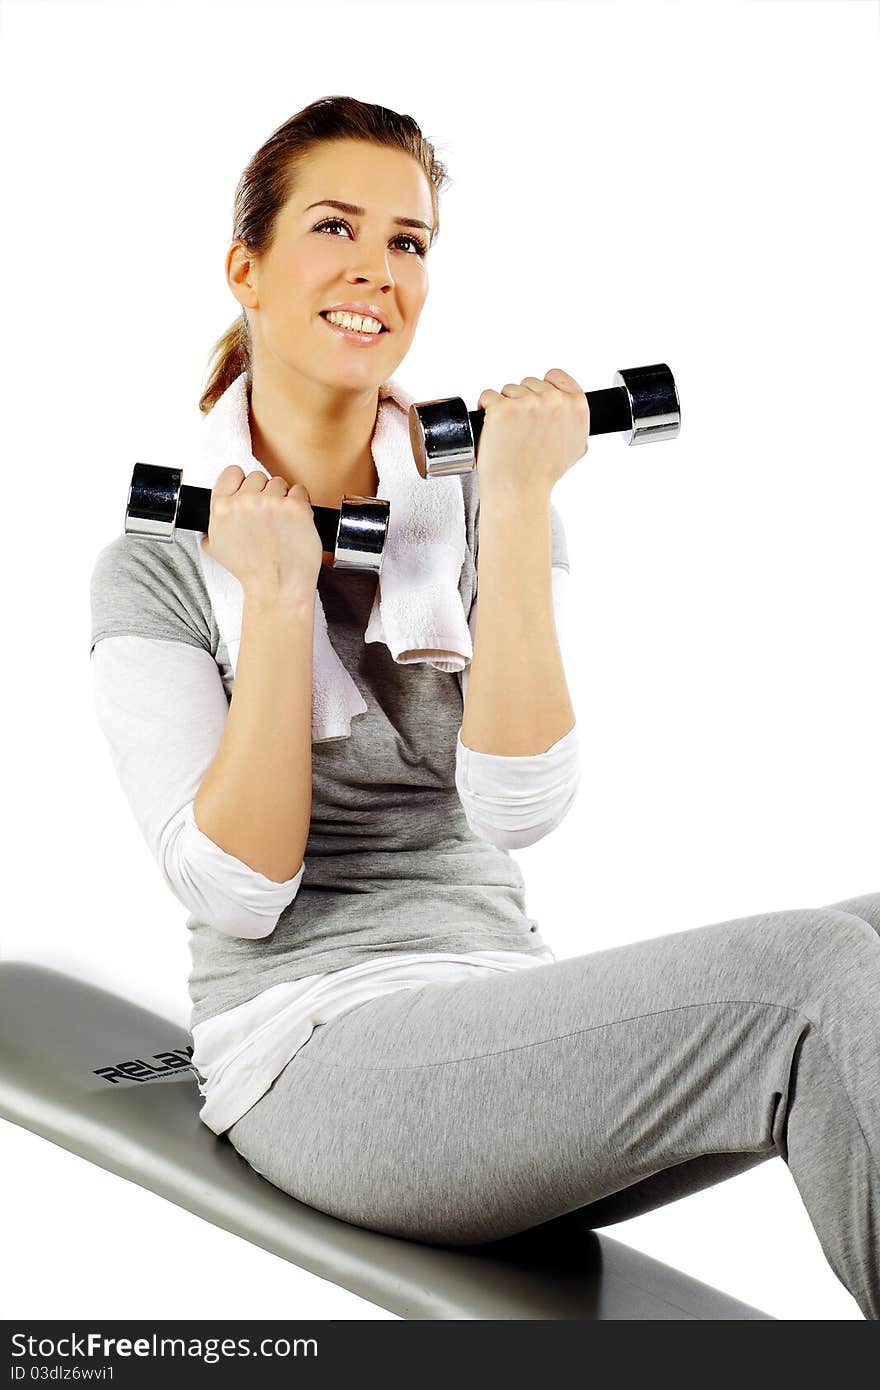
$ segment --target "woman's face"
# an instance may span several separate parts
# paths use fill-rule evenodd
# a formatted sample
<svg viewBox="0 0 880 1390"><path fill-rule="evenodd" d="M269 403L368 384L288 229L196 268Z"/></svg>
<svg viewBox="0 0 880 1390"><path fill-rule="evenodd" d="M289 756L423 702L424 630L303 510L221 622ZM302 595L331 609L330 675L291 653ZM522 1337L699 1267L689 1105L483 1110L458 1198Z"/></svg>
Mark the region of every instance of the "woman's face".
<svg viewBox="0 0 880 1390"><path fill-rule="evenodd" d="M401 151L350 140L319 146L300 164L296 190L280 212L274 243L265 256L239 262L239 275L235 273L236 255L247 257L236 242L228 253L227 274L238 298L248 307L255 349L314 379L348 389L370 388L388 380L409 349L428 290L427 254L433 221L429 180L416 160ZM330 326L321 312L346 302L364 303L378 310L389 329L361 345ZM326 205L331 199L360 209L356 212ZM408 219L425 225L402 225L395 219Z"/></svg>

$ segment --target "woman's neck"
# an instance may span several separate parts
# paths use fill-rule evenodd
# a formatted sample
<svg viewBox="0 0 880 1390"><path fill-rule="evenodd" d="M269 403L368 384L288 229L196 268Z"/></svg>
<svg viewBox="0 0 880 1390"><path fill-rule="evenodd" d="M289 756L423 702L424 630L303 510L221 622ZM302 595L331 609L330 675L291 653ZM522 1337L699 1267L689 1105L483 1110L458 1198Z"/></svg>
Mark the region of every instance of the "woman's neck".
<svg viewBox="0 0 880 1390"><path fill-rule="evenodd" d="M378 405L378 387L362 393L334 393L317 383L305 382L302 395L294 397L255 377L250 394L249 420L253 455L272 476L282 476L290 487L296 482L305 485L312 505L338 507L343 495L377 496L378 478L371 447Z"/></svg>

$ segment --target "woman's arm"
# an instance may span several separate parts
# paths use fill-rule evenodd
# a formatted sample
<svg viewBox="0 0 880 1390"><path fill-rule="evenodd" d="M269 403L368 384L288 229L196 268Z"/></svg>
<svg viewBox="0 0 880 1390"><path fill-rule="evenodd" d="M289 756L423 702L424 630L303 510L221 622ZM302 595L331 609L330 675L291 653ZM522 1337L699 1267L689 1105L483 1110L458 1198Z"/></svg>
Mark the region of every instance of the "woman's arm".
<svg viewBox="0 0 880 1390"><path fill-rule="evenodd" d="M265 596L244 589L242 636L229 712L220 746L196 794L193 810L197 827L222 849L274 882L284 883L302 867L310 829L312 786L312 749L311 732L314 594L289 599L273 594Z"/></svg>
<svg viewBox="0 0 880 1390"><path fill-rule="evenodd" d="M575 726L575 713L569 696L555 625L552 596L550 492L541 487L529 496L488 486L481 489L477 571L478 613L460 736L466 748L487 754L525 756L546 752Z"/></svg>
<svg viewBox="0 0 880 1390"><path fill-rule="evenodd" d="M577 725L547 752L524 757L496 756L466 749L459 734L456 744L455 785L470 828L478 837L504 850L528 848L551 833L566 818L579 789L580 765ZM551 508L551 522L554 535L554 564L552 570L552 593L557 636L563 660L567 654L568 625L566 615L566 597L570 571L564 561L564 538L560 555L560 522ZM474 599L468 621L473 639L479 612L479 597ZM466 696L469 668L465 667L460 674L463 696Z"/></svg>
<svg viewBox="0 0 880 1390"><path fill-rule="evenodd" d="M222 740L228 717L228 704L217 663L209 651L173 637L158 638L112 632L96 641L91 658L95 709L120 784L139 827L169 889L197 920L224 934L244 938L265 937L275 930L280 914L296 896L304 870L279 884L226 852L200 830L193 816L193 799Z"/></svg>

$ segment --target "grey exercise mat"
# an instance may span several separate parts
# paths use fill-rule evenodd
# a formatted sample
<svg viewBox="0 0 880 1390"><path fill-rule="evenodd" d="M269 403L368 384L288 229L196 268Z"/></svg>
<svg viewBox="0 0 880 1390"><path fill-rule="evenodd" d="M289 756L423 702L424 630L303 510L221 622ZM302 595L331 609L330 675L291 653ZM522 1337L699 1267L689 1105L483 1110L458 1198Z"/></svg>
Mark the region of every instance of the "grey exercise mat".
<svg viewBox="0 0 880 1390"><path fill-rule="evenodd" d="M202 1102L191 1065L192 1039L186 1029L119 996L52 969L22 961L0 962L0 1116L157 1194L211 1222L406 1319L626 1319L771 1320L770 1316L583 1225L575 1212L513 1237L480 1246L445 1248L395 1238L341 1221L296 1201L254 1172L226 1139L216 1137L197 1117Z"/></svg>

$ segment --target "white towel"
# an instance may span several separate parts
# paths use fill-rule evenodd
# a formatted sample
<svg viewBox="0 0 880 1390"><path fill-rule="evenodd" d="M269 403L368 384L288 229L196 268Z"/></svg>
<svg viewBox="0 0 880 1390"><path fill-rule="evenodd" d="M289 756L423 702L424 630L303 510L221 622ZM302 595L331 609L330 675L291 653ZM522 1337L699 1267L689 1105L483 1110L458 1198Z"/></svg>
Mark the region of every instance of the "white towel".
<svg viewBox="0 0 880 1390"><path fill-rule="evenodd" d="M458 586L466 549L464 506L460 480L455 476L421 479L412 456L407 413L413 399L391 379L380 387L377 422L370 445L379 480L378 495L391 503L382 569L364 638L365 642L384 642L394 660L400 664L425 663L445 672L458 672L470 664L473 652L472 640ZM231 463L238 464L246 475L257 469L268 478L273 475L252 455L247 374L242 371L200 423L200 454L183 468L183 483L212 489L221 471ZM318 742L350 737L352 718L368 710L362 694L332 646L321 600L316 587L313 656L312 740ZM241 639L244 591L238 579L199 544L201 564L219 631L225 642L234 674Z"/></svg>

